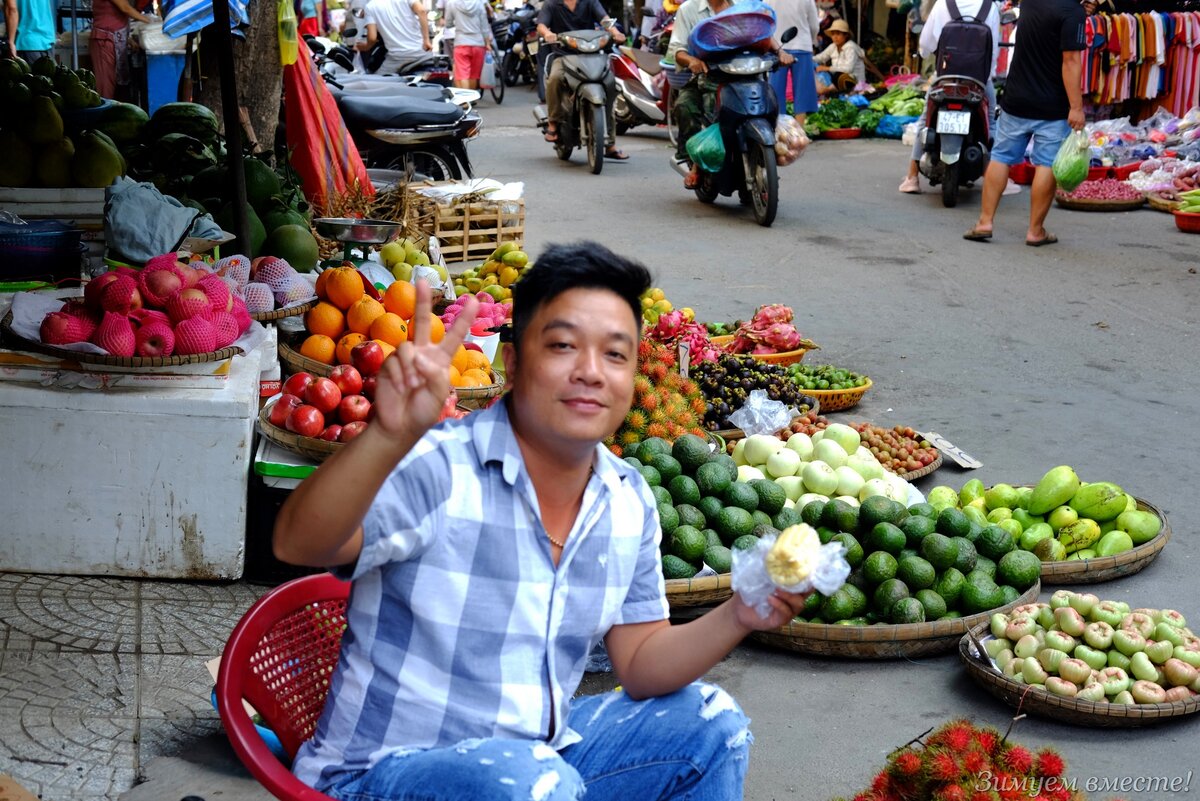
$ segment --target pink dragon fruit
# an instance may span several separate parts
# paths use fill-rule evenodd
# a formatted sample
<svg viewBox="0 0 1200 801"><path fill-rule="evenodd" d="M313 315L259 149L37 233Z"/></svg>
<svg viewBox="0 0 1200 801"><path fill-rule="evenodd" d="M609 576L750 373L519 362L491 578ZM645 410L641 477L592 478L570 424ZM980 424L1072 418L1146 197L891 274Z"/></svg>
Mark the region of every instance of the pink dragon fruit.
<svg viewBox="0 0 1200 801"><path fill-rule="evenodd" d="M790 307L780 304L762 305L756 312L751 321L751 326L755 328L762 328L777 323L790 323L794 317L793 311Z"/></svg>
<svg viewBox="0 0 1200 801"><path fill-rule="evenodd" d="M798 349L802 337L791 323L775 323L768 328L764 334L760 344L765 344L778 352L784 352Z"/></svg>

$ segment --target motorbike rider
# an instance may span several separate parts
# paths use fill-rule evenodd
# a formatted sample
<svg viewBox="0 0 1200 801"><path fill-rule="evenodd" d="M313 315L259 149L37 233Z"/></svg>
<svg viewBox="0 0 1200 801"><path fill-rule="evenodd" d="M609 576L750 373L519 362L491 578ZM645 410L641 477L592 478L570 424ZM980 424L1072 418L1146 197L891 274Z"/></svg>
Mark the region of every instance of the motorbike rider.
<svg viewBox="0 0 1200 801"><path fill-rule="evenodd" d="M937 53L940 36L944 26L953 19L946 0L936 0L924 22L919 41L919 52L922 58L926 58ZM985 88L989 114L995 114L995 92L993 84L1001 44L999 4L993 3L985 23L991 30L993 47L990 76ZM918 169L919 160L923 152L923 144L919 135L913 147L912 157L906 176L900 185L899 192L907 194L921 194ZM956 0L955 4L963 17L975 18L982 8L982 0ZM923 111L918 121L918 131L925 126L927 111Z"/></svg>
<svg viewBox="0 0 1200 801"><path fill-rule="evenodd" d="M701 131L711 120L715 102L717 88L703 79L708 65L700 58L689 54L687 48L690 35L698 22L727 10L733 4L728 0L686 0L677 10L667 54L667 61L674 60L677 69L690 71L693 75L686 85L678 91L673 109L678 127L677 150L676 158L679 163L688 161L686 142L693 136ZM795 60L773 37L770 48L778 55L780 66L788 66ZM686 189L694 189L699 179L699 166L693 163L684 183Z"/></svg>
<svg viewBox="0 0 1200 801"><path fill-rule="evenodd" d="M546 0L539 13L537 29L540 36L550 45L556 44L559 33L575 30L591 30L598 26L607 31L617 43L625 42L625 36L615 25L614 21L609 18L598 0ZM551 63L546 80L546 92L548 127L544 137L549 142L557 141L557 125L567 111L563 108L562 93L564 80L562 63L556 57ZM613 108L616 92L609 92L606 97L606 158L625 161L629 156L616 147L616 126Z"/></svg>

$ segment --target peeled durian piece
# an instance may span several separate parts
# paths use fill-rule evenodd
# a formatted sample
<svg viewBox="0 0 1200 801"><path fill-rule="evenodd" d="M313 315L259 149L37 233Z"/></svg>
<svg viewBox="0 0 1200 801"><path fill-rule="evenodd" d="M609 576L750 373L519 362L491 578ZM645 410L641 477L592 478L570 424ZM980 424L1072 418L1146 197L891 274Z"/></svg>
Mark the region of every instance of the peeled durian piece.
<svg viewBox="0 0 1200 801"><path fill-rule="evenodd" d="M785 587L793 586L807 579L816 567L821 546L820 540L815 529L806 524L789 526L781 532L766 557L765 564L768 575L776 584Z"/></svg>

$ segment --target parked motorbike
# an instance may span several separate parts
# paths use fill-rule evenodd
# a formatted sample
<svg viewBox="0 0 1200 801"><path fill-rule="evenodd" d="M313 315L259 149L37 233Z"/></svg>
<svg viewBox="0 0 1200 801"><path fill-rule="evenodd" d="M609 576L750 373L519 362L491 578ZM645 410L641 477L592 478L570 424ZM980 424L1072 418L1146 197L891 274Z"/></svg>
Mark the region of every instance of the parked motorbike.
<svg viewBox="0 0 1200 801"><path fill-rule="evenodd" d="M755 219L761 226L770 226L776 217L779 195L775 138L775 123L779 113L778 103L769 81L769 75L778 62L776 56L747 49L720 56L721 60L707 61L706 79L719 85L714 112L724 146L725 160L718 172L702 171L694 191L700 202L713 203L719 195L728 196L736 192L753 207ZM688 164L672 159L672 166L684 176L688 175ZM785 44L796 36L794 26L784 33L782 40Z"/></svg>
<svg viewBox="0 0 1200 801"><path fill-rule="evenodd" d="M616 94L616 87L608 56L604 51L612 39L608 32L596 30L579 30L557 34L559 51L550 55L546 68L547 76L553 59L562 59L564 80L563 103L570 113L557 126L557 140L553 144L559 158L567 162L575 148L584 148L587 153L588 164L593 174L599 174L603 168L606 133L606 100ZM548 130L549 117L546 105L538 105L533 110L536 126L544 132Z"/></svg>
<svg viewBox="0 0 1200 801"><path fill-rule="evenodd" d="M502 19L493 23L493 32L501 55L497 67L498 74L502 76L507 86L515 86L521 83L532 84L538 80L536 56L539 48L539 39L536 29L537 9L527 1L522 7L516 9Z"/></svg>
<svg viewBox="0 0 1200 801"><path fill-rule="evenodd" d="M483 129L479 114L453 102L455 91L436 85L413 85L397 81L363 80L364 76L342 82L326 74L325 79L336 101L344 122L367 167L400 170L410 173L419 180L459 180L472 177L472 168L465 145Z"/></svg>
<svg viewBox="0 0 1200 801"><path fill-rule="evenodd" d="M934 186L941 185L943 205L948 208L956 207L961 186L969 186L982 177L989 159L990 115L984 84L967 76L946 75L936 78L927 94L926 128L920 132L923 153L918 162L918 169Z"/></svg>
<svg viewBox="0 0 1200 801"><path fill-rule="evenodd" d="M673 99L673 92L663 72L664 68L658 56L649 52L628 47L623 47L609 57L618 92L614 104L614 113L618 134L623 134L628 130L638 125L660 125L668 122L670 103ZM670 130L672 143L676 142L674 126Z"/></svg>

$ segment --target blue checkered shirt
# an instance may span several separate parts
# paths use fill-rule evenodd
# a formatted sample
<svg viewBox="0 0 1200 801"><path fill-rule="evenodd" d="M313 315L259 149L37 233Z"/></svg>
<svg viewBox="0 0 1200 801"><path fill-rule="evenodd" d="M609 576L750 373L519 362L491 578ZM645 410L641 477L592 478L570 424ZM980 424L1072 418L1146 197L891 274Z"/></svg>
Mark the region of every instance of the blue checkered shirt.
<svg viewBox="0 0 1200 801"><path fill-rule="evenodd" d="M348 624L327 704L312 739L301 747L293 766L295 776L324 790L344 772L366 770L391 754L453 745L465 739L490 737L541 740L558 749L581 739L563 723L591 650L614 625L665 620L668 616L659 551L661 534L654 497L638 472L598 444L593 474L556 570L534 492L503 401L460 422L435 427L403 459L381 489L363 523L364 543L356 565L334 572L355 580L347 611Z"/></svg>

